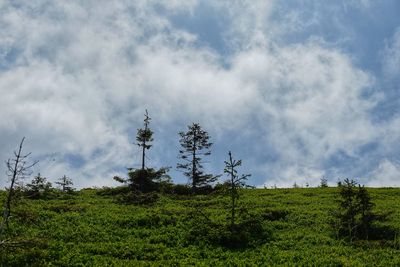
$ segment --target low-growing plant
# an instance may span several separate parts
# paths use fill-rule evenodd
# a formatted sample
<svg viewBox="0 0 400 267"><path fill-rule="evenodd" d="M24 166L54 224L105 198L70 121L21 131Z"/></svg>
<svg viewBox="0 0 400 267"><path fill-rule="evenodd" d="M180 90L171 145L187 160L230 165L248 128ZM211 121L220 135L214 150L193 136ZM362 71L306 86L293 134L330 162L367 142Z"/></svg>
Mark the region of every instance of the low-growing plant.
<svg viewBox="0 0 400 267"><path fill-rule="evenodd" d="M270 240L272 232L268 227L265 220L258 214L254 213L250 214L243 208L237 216L237 222L232 226L230 223L218 222L212 220L204 213L198 210L194 211L189 217L188 229L186 233L186 239L189 244L195 244L204 246L211 245L215 245L235 249L250 247L254 247Z"/></svg>
<svg viewBox="0 0 400 267"><path fill-rule="evenodd" d="M159 198L159 194L155 192L146 193L142 193L142 192L135 190L137 191L131 191L125 194L120 195L119 198L119 202L126 204L147 205L152 205L157 202Z"/></svg>
<svg viewBox="0 0 400 267"><path fill-rule="evenodd" d="M190 195L192 192L191 187L187 186L189 185L180 184L176 184L172 186L172 194L179 195Z"/></svg>
<svg viewBox="0 0 400 267"><path fill-rule="evenodd" d="M132 191L139 191L143 193L154 192L156 191L159 192L169 188L171 184L171 177L166 173L170 170L166 166L157 170L151 168L143 169L145 170L139 169L127 169L129 170L127 179L122 178L117 176L114 177L114 180L128 185Z"/></svg>

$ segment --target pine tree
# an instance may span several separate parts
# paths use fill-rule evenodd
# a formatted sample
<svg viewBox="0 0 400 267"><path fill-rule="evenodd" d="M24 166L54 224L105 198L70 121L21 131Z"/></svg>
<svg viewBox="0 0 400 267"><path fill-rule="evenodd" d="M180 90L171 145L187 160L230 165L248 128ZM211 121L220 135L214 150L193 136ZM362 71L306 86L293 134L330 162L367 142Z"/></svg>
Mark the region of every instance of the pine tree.
<svg viewBox="0 0 400 267"><path fill-rule="evenodd" d="M148 114L148 112L146 109L144 116L144 127L137 130L136 140L138 145L141 149L142 154L141 163L141 169L128 168L128 178L125 179L117 176L113 177L117 182L128 184L132 191L136 193L146 193L161 190L165 187L168 187L171 183L171 178L167 173L170 168L168 167L163 167L157 170L153 168L148 168L145 163L146 155L146 150L150 149L153 146L150 144L153 140L153 131L149 127L150 121L151 119Z"/></svg>
<svg viewBox="0 0 400 267"><path fill-rule="evenodd" d="M228 156L229 154L229 160L224 162L225 166L224 173L227 173L229 177L228 185L229 185L228 193L231 199L231 203L230 210L231 210L230 225L231 230L233 230L235 226L235 221L237 201L239 198L239 189L245 187L245 180L252 175L248 174L239 176L237 170L237 168L241 166L242 162L241 160L234 160L230 151L229 150Z"/></svg>
<svg viewBox="0 0 400 267"><path fill-rule="evenodd" d="M373 221L377 219L375 214L373 214L372 209L374 205L371 200L371 198L364 186L359 185L353 180L345 179L339 186L339 207L336 217L338 220L338 225L337 225L339 234L349 237L351 241L355 238L364 238L368 239L370 230L372 226Z"/></svg>
<svg viewBox="0 0 400 267"><path fill-rule="evenodd" d="M360 227L360 234L366 238L367 239L369 238L369 234L372 224L376 217L372 211L373 206L374 208L374 204L371 200L371 198L364 186L359 185L356 197L359 206L358 208L360 216L359 229Z"/></svg>
<svg viewBox="0 0 400 267"><path fill-rule="evenodd" d="M30 184L26 185L28 196L29 197L35 199L43 197L47 197L49 192L52 187L52 185L49 181L48 183L46 178L41 176L39 172L38 175L34 177Z"/></svg>
<svg viewBox="0 0 400 267"><path fill-rule="evenodd" d="M188 177L191 181L192 192L196 192L199 187L204 186L216 180L218 178L210 174L205 174L203 170L203 164L202 157L211 155L211 149L212 144L209 140L210 138L207 132L201 128L200 124L194 123L188 127L188 131L184 132L182 131L178 133L180 137L179 141L182 148L179 152L179 156L185 163L178 163L176 168L184 170L184 175Z"/></svg>
<svg viewBox="0 0 400 267"><path fill-rule="evenodd" d="M152 145L148 143L153 142L152 134L153 136L153 131L149 128L149 124L151 119L148 115L148 113L147 108L144 115L145 116L144 121L144 128L142 128L138 129L136 137L137 144L142 150L142 156L141 169L145 171L145 155L146 149L150 149Z"/></svg>
<svg viewBox="0 0 400 267"><path fill-rule="evenodd" d="M73 191L72 185L73 185L72 179L69 178L64 175L64 176L60 178L58 182L54 182L57 184L61 187L62 192L69 192Z"/></svg>
<svg viewBox="0 0 400 267"><path fill-rule="evenodd" d="M320 180L320 187L323 188L327 188L328 186L328 180L323 176Z"/></svg>
<svg viewBox="0 0 400 267"><path fill-rule="evenodd" d="M148 184L151 184L150 177L145 165L146 154L146 150L150 149L152 145L149 143L153 141L153 131L149 128L149 124L151 119L148 114L148 112L146 109L144 116L145 116L144 121L144 127L137 130L136 140L138 146L142 148L141 170L134 170L130 169L129 175L134 182L136 187L137 186L140 192L146 191L145 187L148 187Z"/></svg>

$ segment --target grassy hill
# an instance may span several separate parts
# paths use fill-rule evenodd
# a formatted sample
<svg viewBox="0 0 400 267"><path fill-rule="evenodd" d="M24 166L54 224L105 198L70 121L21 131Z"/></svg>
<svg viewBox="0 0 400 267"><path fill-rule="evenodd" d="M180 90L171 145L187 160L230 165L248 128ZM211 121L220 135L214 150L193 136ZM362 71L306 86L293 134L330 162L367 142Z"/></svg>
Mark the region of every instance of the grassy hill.
<svg viewBox="0 0 400 267"><path fill-rule="evenodd" d="M137 205L126 205L118 203L115 196L103 196L98 194L99 189L80 190L75 196L46 200L21 200L15 210L16 215L12 220L9 241L15 244L1 247L1 266L174 266L259 266L282 265L347 266L400 266L400 242L395 233L400 229L400 189L368 189L376 205L374 209L377 213L393 212L388 222L377 226L382 233L368 241L357 241L352 243L336 238L335 232L330 226L331 212L337 206L334 200L337 188L300 188L298 189L245 189L239 201L249 210L250 214L261 214L265 220L263 225L271 235L256 244L234 249L189 238L194 226L190 223L194 215L200 216L198 209L215 221L226 221L228 198L220 195L191 196L161 196L155 204L149 206Z"/></svg>

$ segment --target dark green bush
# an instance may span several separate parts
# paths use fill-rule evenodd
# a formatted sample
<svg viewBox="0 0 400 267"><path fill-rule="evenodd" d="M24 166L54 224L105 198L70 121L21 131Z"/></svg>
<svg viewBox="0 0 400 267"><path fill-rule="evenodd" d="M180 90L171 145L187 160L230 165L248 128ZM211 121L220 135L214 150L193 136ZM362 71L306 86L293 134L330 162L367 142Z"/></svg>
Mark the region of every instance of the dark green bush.
<svg viewBox="0 0 400 267"><path fill-rule="evenodd" d="M131 192L124 194L119 197L119 201L122 203L127 204L146 205L151 205L155 204L158 200L159 198L159 194L155 192L145 193L143 193L139 191L131 191Z"/></svg>
<svg viewBox="0 0 400 267"><path fill-rule="evenodd" d="M177 184L172 186L172 193L176 195L190 195L192 193L191 188L187 185L181 184Z"/></svg>
<svg viewBox="0 0 400 267"><path fill-rule="evenodd" d="M367 190L364 186L359 185L353 180L346 179L342 182L338 183L339 193L337 196L338 209L333 212L334 217L332 224L338 237L345 237L352 241L357 239L360 240L365 239L367 240L371 237L381 236L379 228L373 225L377 222L383 222L387 219L388 215L377 215L372 210L375 204L373 202Z"/></svg>
<svg viewBox="0 0 400 267"><path fill-rule="evenodd" d="M114 196L128 193L132 190L127 186L119 186L117 187L103 187L103 188L96 191L97 196L98 195L105 196Z"/></svg>
<svg viewBox="0 0 400 267"><path fill-rule="evenodd" d="M266 209L262 215L263 218L267 220L272 221L285 220L287 216L288 216L290 212L287 210L270 209Z"/></svg>
<svg viewBox="0 0 400 267"><path fill-rule="evenodd" d="M272 232L268 227L264 219L259 214L239 213L238 222L233 227L228 221L224 223L220 222L219 223L211 221L207 216L198 215L198 211L190 216L186 238L188 244L207 245L215 245L235 249L250 247L254 247L270 240Z"/></svg>
<svg viewBox="0 0 400 267"><path fill-rule="evenodd" d="M52 185L49 181L48 183L46 178L41 176L40 172L30 183L26 185L25 194L28 198L35 199L48 199L53 198L58 196L57 191L52 188Z"/></svg>

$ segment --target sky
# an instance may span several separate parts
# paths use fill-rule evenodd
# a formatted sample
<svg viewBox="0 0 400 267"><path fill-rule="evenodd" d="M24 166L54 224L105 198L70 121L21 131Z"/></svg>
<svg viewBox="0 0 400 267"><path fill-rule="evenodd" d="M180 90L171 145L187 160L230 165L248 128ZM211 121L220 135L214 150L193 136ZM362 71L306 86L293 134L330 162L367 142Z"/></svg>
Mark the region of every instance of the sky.
<svg viewBox="0 0 400 267"><path fill-rule="evenodd" d="M0 161L5 161L12 156L22 137L26 137L24 151L32 152L31 160L40 160L33 170L53 182L65 174L70 177L77 188L115 186L114 175L126 176L126 167L140 167L140 149L135 143L136 130L143 126L143 115L146 109L152 119L150 126L154 133L153 147L147 152L148 167L170 166L174 183L188 183L187 178L176 169L179 147L178 132L187 130L187 125L198 123L211 135L212 153L206 160L206 171L221 175L230 150L236 159L242 159L243 165L239 172L252 174L248 184L260 187L290 187L294 184L317 186L324 176L332 186L340 179L352 178L367 186L400 186L400 1L344 0L331 1L305 0L294 1L254 0L128 0L46 1L0 0ZM0 187L6 186L5 164L0 164Z"/></svg>

